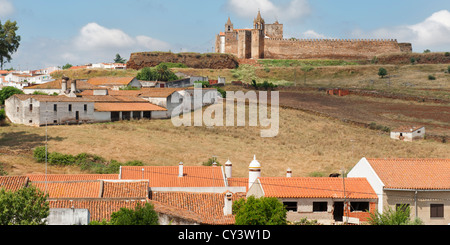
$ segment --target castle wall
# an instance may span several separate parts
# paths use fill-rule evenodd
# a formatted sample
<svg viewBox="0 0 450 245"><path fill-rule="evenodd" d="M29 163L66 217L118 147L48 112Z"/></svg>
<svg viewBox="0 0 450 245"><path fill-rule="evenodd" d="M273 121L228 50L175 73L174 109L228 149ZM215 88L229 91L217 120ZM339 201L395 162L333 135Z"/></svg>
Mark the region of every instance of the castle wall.
<svg viewBox="0 0 450 245"><path fill-rule="evenodd" d="M278 39L282 39L283 37L283 24L279 24L273 23L275 24L265 24L265 30L266 36L270 37L271 38Z"/></svg>
<svg viewBox="0 0 450 245"><path fill-rule="evenodd" d="M256 59L264 58L264 32L261 30L252 30L251 33L251 58Z"/></svg>
<svg viewBox="0 0 450 245"><path fill-rule="evenodd" d="M264 58L273 59L296 59L319 58L372 58L375 56L385 53L398 53L407 51L408 47L404 46L401 48L397 41L392 39L384 40L341 39L309 39L299 40L277 39L266 38L264 45Z"/></svg>
<svg viewBox="0 0 450 245"><path fill-rule="evenodd" d="M228 53L237 55L238 51L238 36L237 32L226 32L225 35L225 53Z"/></svg>
<svg viewBox="0 0 450 245"><path fill-rule="evenodd" d="M244 58L246 59L251 58L252 46L252 36L250 31L243 30L239 30L238 33L238 43L237 57L240 58Z"/></svg>

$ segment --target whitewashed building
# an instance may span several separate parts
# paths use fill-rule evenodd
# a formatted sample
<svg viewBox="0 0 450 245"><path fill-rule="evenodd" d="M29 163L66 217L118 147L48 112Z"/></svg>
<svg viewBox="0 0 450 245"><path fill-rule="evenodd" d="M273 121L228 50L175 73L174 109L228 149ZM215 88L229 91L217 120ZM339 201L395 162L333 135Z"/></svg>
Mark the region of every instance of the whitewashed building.
<svg viewBox="0 0 450 245"><path fill-rule="evenodd" d="M397 128L391 131L390 136L392 139L396 139L406 141L411 141L420 139L424 139L425 135L425 127L421 126L402 126L404 127Z"/></svg>
<svg viewBox="0 0 450 245"><path fill-rule="evenodd" d="M5 112L10 121L17 124L21 124L33 126L40 126L48 124L66 124L79 123L94 122L94 102L84 98L62 96L40 95L16 94L5 100Z"/></svg>

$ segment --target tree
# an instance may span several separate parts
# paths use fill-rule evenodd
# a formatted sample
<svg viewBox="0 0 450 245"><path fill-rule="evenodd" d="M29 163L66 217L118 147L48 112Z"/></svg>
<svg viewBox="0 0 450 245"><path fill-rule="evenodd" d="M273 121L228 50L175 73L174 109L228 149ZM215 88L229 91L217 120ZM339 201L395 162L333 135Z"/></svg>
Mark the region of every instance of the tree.
<svg viewBox="0 0 450 245"><path fill-rule="evenodd" d="M378 75L382 78L388 74L387 70L385 68L381 67L380 69L379 67Z"/></svg>
<svg viewBox="0 0 450 245"><path fill-rule="evenodd" d="M0 225L44 225L49 214L49 204L47 200L49 194L44 194L44 192L32 186L19 189L17 192L7 191L3 188L0 189Z"/></svg>
<svg viewBox="0 0 450 245"><path fill-rule="evenodd" d="M20 89L10 86L5 86L7 87L3 87L0 91L0 104L4 104L5 100L9 98L11 96L15 94L23 94L23 90L22 92Z"/></svg>
<svg viewBox="0 0 450 245"><path fill-rule="evenodd" d="M111 219L109 224L114 225L157 225L159 224L158 220L158 216L152 204L146 203L143 207L139 202L133 211L133 209L122 208L118 211L111 214Z"/></svg>
<svg viewBox="0 0 450 245"><path fill-rule="evenodd" d="M122 63L122 64L126 63L126 59L124 59L117 53L115 58L114 61L116 63Z"/></svg>
<svg viewBox="0 0 450 245"><path fill-rule="evenodd" d="M419 218L415 218L413 222L410 219L410 207L406 205L399 205L394 211L391 207L387 207L387 210L385 211L381 214L379 212L371 213L370 212L370 217L368 219L368 223L371 225L420 225L423 223Z"/></svg>
<svg viewBox="0 0 450 245"><path fill-rule="evenodd" d="M16 21L12 22L8 19L3 26L0 21L0 70L2 70L5 63L9 63L10 62L12 58L12 54L16 52L20 44L21 37L15 33L18 29L18 27Z"/></svg>
<svg viewBox="0 0 450 245"><path fill-rule="evenodd" d="M63 69L68 69L72 67L72 65L68 63L61 68Z"/></svg>
<svg viewBox="0 0 450 245"><path fill-rule="evenodd" d="M283 225L287 224L286 217L287 210L285 209L284 205L275 198L271 197L266 197L256 198L253 196L251 196L246 199L239 199L233 203L233 214L235 214L235 225Z"/></svg>

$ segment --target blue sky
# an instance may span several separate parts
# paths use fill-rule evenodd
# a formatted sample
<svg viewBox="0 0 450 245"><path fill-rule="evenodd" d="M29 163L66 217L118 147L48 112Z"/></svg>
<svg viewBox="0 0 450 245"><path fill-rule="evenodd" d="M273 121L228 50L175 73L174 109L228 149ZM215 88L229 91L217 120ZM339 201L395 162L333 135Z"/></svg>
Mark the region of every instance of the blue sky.
<svg viewBox="0 0 450 245"><path fill-rule="evenodd" d="M0 20L3 22L9 19L18 22L22 42L11 63L5 65L6 68L13 67L17 69L37 69L55 65L60 66L69 63L76 65L99 62L111 62L117 52L127 60L131 52L159 50L177 52L183 51L202 52L211 52L216 34L224 29L224 25L229 15L236 29L250 27L259 8L266 23L272 23L276 20L284 24L284 37L309 38L392 38L402 42L411 42L415 52L421 52L425 49L436 51L450 51L450 0L430 0L426 1L408 0L380 0L376 1L346 0L183 0L110 0L72 1L50 0L41 1L31 0L0 0Z"/></svg>

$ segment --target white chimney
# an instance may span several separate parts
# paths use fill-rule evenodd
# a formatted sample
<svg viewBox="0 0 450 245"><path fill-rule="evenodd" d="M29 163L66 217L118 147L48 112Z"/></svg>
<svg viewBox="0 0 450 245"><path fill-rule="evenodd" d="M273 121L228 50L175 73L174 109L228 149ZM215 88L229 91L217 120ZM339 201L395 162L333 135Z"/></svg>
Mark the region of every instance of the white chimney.
<svg viewBox="0 0 450 245"><path fill-rule="evenodd" d="M225 195L224 200L224 207L223 209L224 215L231 215L232 213L232 194L231 192L227 192Z"/></svg>
<svg viewBox="0 0 450 245"><path fill-rule="evenodd" d="M178 177L183 177L184 173L183 172L183 162L180 162L179 165L179 172Z"/></svg>
<svg viewBox="0 0 450 245"><path fill-rule="evenodd" d="M226 163L225 164L225 172L226 178L231 178L232 176L232 164L230 160L228 159Z"/></svg>
<svg viewBox="0 0 450 245"><path fill-rule="evenodd" d="M292 177L292 171L289 167L287 170L286 177Z"/></svg>
<svg viewBox="0 0 450 245"><path fill-rule="evenodd" d="M69 79L68 77L64 76L63 76L61 80L61 93L65 93L65 92L67 89L67 82Z"/></svg>
<svg viewBox="0 0 450 245"><path fill-rule="evenodd" d="M69 92L69 97L76 97L76 80L72 80L71 85L70 94Z"/></svg>
<svg viewBox="0 0 450 245"><path fill-rule="evenodd" d="M248 188L250 188L252 185L257 179L257 178L261 177L261 167L260 163L256 160L256 156L254 154L254 158L252 161L249 166L249 184Z"/></svg>

